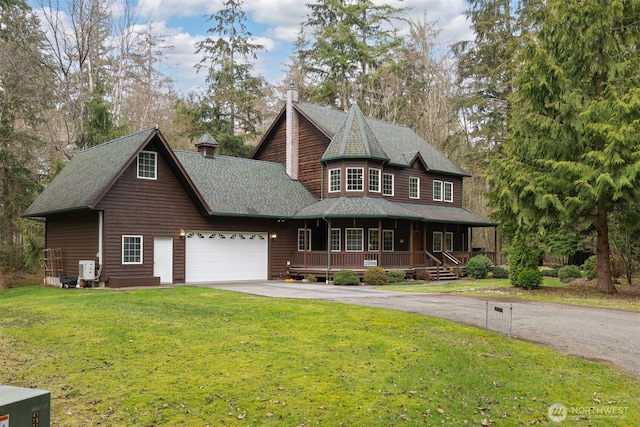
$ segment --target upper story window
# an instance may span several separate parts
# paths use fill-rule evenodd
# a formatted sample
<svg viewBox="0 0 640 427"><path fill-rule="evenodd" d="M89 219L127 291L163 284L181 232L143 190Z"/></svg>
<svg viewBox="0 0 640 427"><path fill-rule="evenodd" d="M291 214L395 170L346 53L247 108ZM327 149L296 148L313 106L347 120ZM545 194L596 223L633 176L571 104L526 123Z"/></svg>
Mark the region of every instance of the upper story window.
<svg viewBox="0 0 640 427"><path fill-rule="evenodd" d="M433 200L436 201L441 201L443 200L442 191L442 181L437 180L433 180Z"/></svg>
<svg viewBox="0 0 640 427"><path fill-rule="evenodd" d="M380 192L380 169L370 168L369 171L369 191L372 192Z"/></svg>
<svg viewBox="0 0 640 427"><path fill-rule="evenodd" d="M394 174L384 173L383 176L383 195L389 196L393 196L394 192Z"/></svg>
<svg viewBox="0 0 640 427"><path fill-rule="evenodd" d="M143 236L135 235L122 235L122 264L142 264L143 262L142 254Z"/></svg>
<svg viewBox="0 0 640 427"><path fill-rule="evenodd" d="M298 251L305 251L305 239L306 241L306 250L310 251L311 249L311 229L304 229L300 228L302 229L298 229Z"/></svg>
<svg viewBox="0 0 640 427"><path fill-rule="evenodd" d="M447 202L453 202L453 183L451 182L444 182L444 201Z"/></svg>
<svg viewBox="0 0 640 427"><path fill-rule="evenodd" d="M157 175L157 171L156 152L142 151L138 154L137 163L137 177L143 179L150 179L155 180Z"/></svg>
<svg viewBox="0 0 640 427"><path fill-rule="evenodd" d="M419 199L420 197L420 179L416 177L410 177L409 180L409 196L410 198Z"/></svg>
<svg viewBox="0 0 640 427"><path fill-rule="evenodd" d="M364 178L363 176L364 172L364 168L346 168L346 178L347 182L346 191L363 191L364 187Z"/></svg>
<svg viewBox="0 0 640 427"><path fill-rule="evenodd" d="M341 189L341 170L339 169L330 169L329 172L329 192L339 192Z"/></svg>

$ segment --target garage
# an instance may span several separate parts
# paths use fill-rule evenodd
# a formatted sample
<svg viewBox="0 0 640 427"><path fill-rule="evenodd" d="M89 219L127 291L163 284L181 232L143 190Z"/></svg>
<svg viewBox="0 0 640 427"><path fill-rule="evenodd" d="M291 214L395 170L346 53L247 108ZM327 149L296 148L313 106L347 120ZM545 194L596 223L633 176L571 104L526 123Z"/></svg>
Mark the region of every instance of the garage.
<svg viewBox="0 0 640 427"><path fill-rule="evenodd" d="M186 232L186 258L185 262L187 283L222 281L255 280L266 280L268 275L268 244L267 233L253 232L231 232L227 231L205 232L194 232Z"/></svg>

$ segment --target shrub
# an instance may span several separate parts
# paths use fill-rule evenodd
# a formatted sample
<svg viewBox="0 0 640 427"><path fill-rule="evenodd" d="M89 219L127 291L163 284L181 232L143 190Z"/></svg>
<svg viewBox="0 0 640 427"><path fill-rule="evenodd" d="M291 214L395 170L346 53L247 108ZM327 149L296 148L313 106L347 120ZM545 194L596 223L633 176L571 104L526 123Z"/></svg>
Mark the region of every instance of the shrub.
<svg viewBox="0 0 640 427"><path fill-rule="evenodd" d="M427 270L418 270L416 273L416 279L418 280L431 281L433 280L431 275L429 271Z"/></svg>
<svg viewBox="0 0 640 427"><path fill-rule="evenodd" d="M475 279L482 279L486 278L491 268L492 264L490 259L484 255L476 255L469 260L466 267L467 275Z"/></svg>
<svg viewBox="0 0 640 427"><path fill-rule="evenodd" d="M333 277L333 283L336 285L360 285L360 280L357 274L352 270L341 270Z"/></svg>
<svg viewBox="0 0 640 427"><path fill-rule="evenodd" d="M311 283L317 282L317 277L312 274L308 274L305 279L309 282L313 282Z"/></svg>
<svg viewBox="0 0 640 427"><path fill-rule="evenodd" d="M501 267L494 267L491 269L492 275L492 277L498 279L504 279L509 277L509 270Z"/></svg>
<svg viewBox="0 0 640 427"><path fill-rule="evenodd" d="M518 279L520 272L525 269L535 269L536 271L540 261L541 253L538 249L523 243L513 243L508 252L508 257L510 277L511 284L514 286L519 286Z"/></svg>
<svg viewBox="0 0 640 427"><path fill-rule="evenodd" d="M389 283L397 283L402 282L405 280L406 274L404 270L396 269L394 269L387 272L387 279Z"/></svg>
<svg viewBox="0 0 640 427"><path fill-rule="evenodd" d="M550 277L558 277L558 270L556 269L543 269L542 272L543 276Z"/></svg>
<svg viewBox="0 0 640 427"><path fill-rule="evenodd" d="M382 267L377 266L375 267L371 267L366 269L364 273L364 278L363 276L364 281L367 285L376 286L381 285L387 283L387 275L385 271ZM335 278L334 281L335 284Z"/></svg>
<svg viewBox="0 0 640 427"><path fill-rule="evenodd" d="M594 255L590 257L584 262L584 263L582 267L584 271L585 278L588 280L593 280L596 276L596 256Z"/></svg>
<svg viewBox="0 0 640 427"><path fill-rule="evenodd" d="M543 275L539 270L535 269L530 269L528 268L523 270L519 273L517 281L519 286L525 289L529 290L538 288L542 283Z"/></svg>
<svg viewBox="0 0 640 427"><path fill-rule="evenodd" d="M570 282L575 279L582 277L581 269L577 266L573 265L569 265L563 267L558 270L558 276L561 282L566 283Z"/></svg>

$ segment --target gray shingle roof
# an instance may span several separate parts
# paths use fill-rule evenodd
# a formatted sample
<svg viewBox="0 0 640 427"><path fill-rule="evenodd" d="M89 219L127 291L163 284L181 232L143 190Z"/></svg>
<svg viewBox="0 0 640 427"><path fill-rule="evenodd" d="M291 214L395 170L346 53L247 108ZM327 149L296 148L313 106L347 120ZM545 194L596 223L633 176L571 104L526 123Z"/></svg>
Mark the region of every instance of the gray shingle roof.
<svg viewBox="0 0 640 427"><path fill-rule="evenodd" d="M53 181L40 195L25 212L23 216L37 217L43 214L87 208L93 208L105 190L112 184L135 157L137 153L150 139L157 129L152 128L124 137L78 152Z"/></svg>
<svg viewBox="0 0 640 427"><path fill-rule="evenodd" d="M370 118L365 118L366 123L375 137L381 149L389 159L390 164L404 167L410 166L410 161L419 153L431 171L462 176L470 176L468 172L458 166L442 153L406 126L391 123ZM295 106L297 110L313 123L326 135L331 139L335 136L347 116L345 112L302 102L295 102Z"/></svg>
<svg viewBox="0 0 640 427"><path fill-rule="evenodd" d="M225 214L229 215L274 217L278 218L291 217L297 210L316 202L315 198L297 181L291 179L286 173L284 166L280 164L226 156L206 157L199 153L188 151L176 151L175 154L211 209L211 214Z"/></svg>
<svg viewBox="0 0 640 427"><path fill-rule="evenodd" d="M335 133L321 160L323 161L341 158L371 158L389 161L389 158L381 147L376 137L367 123L365 118L357 104L354 104L351 108L342 124Z"/></svg>
<svg viewBox="0 0 640 427"><path fill-rule="evenodd" d="M295 216L300 219L317 218L398 218L448 223L454 222L471 225L484 226L497 225L494 221L463 208L395 202L379 197L362 197L344 196L336 198L328 198L297 211Z"/></svg>

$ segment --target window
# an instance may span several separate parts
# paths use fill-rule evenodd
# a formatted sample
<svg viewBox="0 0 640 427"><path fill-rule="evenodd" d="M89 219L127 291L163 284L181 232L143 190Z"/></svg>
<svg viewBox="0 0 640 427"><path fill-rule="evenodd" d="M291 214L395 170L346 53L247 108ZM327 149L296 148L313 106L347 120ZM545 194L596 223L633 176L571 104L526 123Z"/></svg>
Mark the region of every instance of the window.
<svg viewBox="0 0 640 427"><path fill-rule="evenodd" d="M139 236L124 235L122 238L122 264L143 264L142 254L143 240L143 236Z"/></svg>
<svg viewBox="0 0 640 427"><path fill-rule="evenodd" d="M447 202L453 202L453 183L451 182L444 182L444 201Z"/></svg>
<svg viewBox="0 0 640 427"><path fill-rule="evenodd" d="M346 251L363 251L363 228L347 228L345 231Z"/></svg>
<svg viewBox="0 0 640 427"><path fill-rule="evenodd" d="M364 176L363 178L364 168L347 168L346 172L347 176L347 184L346 191L363 191L364 187Z"/></svg>
<svg viewBox="0 0 640 427"><path fill-rule="evenodd" d="M445 237L444 245L445 251L450 252L448 251L453 251L453 233L451 232L445 232L445 234L444 239Z"/></svg>
<svg viewBox="0 0 640 427"><path fill-rule="evenodd" d="M394 249L394 231L392 230L383 230L383 251L393 251Z"/></svg>
<svg viewBox="0 0 640 427"><path fill-rule="evenodd" d="M137 174L138 178L155 180L156 178L157 167L156 160L156 152L141 151L138 155L137 170Z"/></svg>
<svg viewBox="0 0 640 427"><path fill-rule="evenodd" d="M442 232L433 232L433 242L432 246L434 252L442 252L443 246L442 236Z"/></svg>
<svg viewBox="0 0 640 427"><path fill-rule="evenodd" d="M394 176L395 175L387 173L383 174L383 195L392 196L393 196L394 192Z"/></svg>
<svg viewBox="0 0 640 427"><path fill-rule="evenodd" d="M304 251L305 249L305 236L306 234L306 240L307 246L306 244L307 249L306 250L311 250L311 229L298 229L298 251Z"/></svg>
<svg viewBox="0 0 640 427"><path fill-rule="evenodd" d="M341 189L341 170L339 169L332 169L330 170L329 171L329 192L339 192Z"/></svg>
<svg viewBox="0 0 640 427"><path fill-rule="evenodd" d="M409 180L409 196L410 198L419 199L420 189L420 179L415 177L410 177Z"/></svg>
<svg viewBox="0 0 640 427"><path fill-rule="evenodd" d="M379 249L379 230L376 228L372 228L368 229L368 250L371 251L378 251Z"/></svg>
<svg viewBox="0 0 640 427"><path fill-rule="evenodd" d="M380 170L378 169L374 169L370 168L369 171L369 191L372 192L380 192Z"/></svg>
<svg viewBox="0 0 640 427"><path fill-rule="evenodd" d="M433 200L436 201L441 201L443 200L442 193L442 181L437 180L433 180Z"/></svg>
<svg viewBox="0 0 640 427"><path fill-rule="evenodd" d="M341 249L341 229L333 228L331 230L331 244L330 242L331 251L340 251Z"/></svg>

